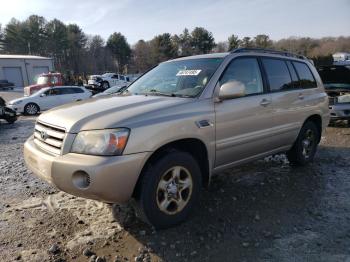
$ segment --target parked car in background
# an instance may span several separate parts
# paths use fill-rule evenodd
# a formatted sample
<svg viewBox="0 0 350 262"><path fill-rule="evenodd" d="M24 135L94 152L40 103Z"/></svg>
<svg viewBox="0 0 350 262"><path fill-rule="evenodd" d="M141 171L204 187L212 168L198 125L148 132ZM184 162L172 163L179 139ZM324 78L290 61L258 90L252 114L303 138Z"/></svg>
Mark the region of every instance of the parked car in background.
<svg viewBox="0 0 350 262"><path fill-rule="evenodd" d="M14 83L10 82L7 81L9 80L0 80L0 91L1 89L4 90L10 89L13 90L15 87Z"/></svg>
<svg viewBox="0 0 350 262"><path fill-rule="evenodd" d="M15 111L10 108L6 106L6 104L5 100L1 97L0 98L0 119L4 119L5 120L10 124L14 123L17 119L17 116Z"/></svg>
<svg viewBox="0 0 350 262"><path fill-rule="evenodd" d="M101 97L110 95L120 93L127 89L127 86L123 86L121 87L117 86L113 86L102 92L94 95L91 97Z"/></svg>
<svg viewBox="0 0 350 262"><path fill-rule="evenodd" d="M127 86L131 83L129 77L120 74L110 73L106 73L102 75L91 75L88 81L88 85L85 87L87 88L93 92L94 94L102 92L113 86L117 86L121 87L123 86Z"/></svg>
<svg viewBox="0 0 350 262"><path fill-rule="evenodd" d="M317 69L323 82L327 93L329 97L329 104L331 121L342 120L348 120L348 124L350 124L350 65L333 65L329 66L322 66Z"/></svg>
<svg viewBox="0 0 350 262"><path fill-rule="evenodd" d="M291 165L306 165L313 161L323 131L328 124L329 118L328 98L316 69L305 57L277 51L242 48L231 52L184 57L161 63L130 85L123 96L110 96L103 99L96 99L60 107L40 115L35 126L34 135L27 140L24 146L24 158L27 165L36 175L55 185L60 189L73 195L113 203L122 203L134 198L139 216L157 228L170 227L184 221L198 204L201 188L209 183L212 175L220 173L225 169L278 153L286 152Z"/></svg>
<svg viewBox="0 0 350 262"><path fill-rule="evenodd" d="M33 94L41 89L46 87L63 86L64 84L64 82L63 77L61 73L42 73L38 78L36 84L31 85L24 88L24 94L25 96L29 96Z"/></svg>
<svg viewBox="0 0 350 262"><path fill-rule="evenodd" d="M10 101L9 103L9 107L14 110L18 113L22 113L28 115L34 115L39 112L53 108L71 102L84 100L92 96L91 92L87 90L83 87L73 86L59 86L55 87L47 87L42 89L30 96L24 97Z"/></svg>

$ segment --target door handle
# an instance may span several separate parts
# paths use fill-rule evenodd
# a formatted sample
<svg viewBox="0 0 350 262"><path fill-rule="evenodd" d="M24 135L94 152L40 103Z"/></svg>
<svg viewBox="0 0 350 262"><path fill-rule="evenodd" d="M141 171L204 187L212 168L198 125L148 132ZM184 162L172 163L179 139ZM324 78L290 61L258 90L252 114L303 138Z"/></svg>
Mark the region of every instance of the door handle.
<svg viewBox="0 0 350 262"><path fill-rule="evenodd" d="M260 105L265 106L269 105L271 102L271 101L266 99L262 99L262 102L261 100Z"/></svg>
<svg viewBox="0 0 350 262"><path fill-rule="evenodd" d="M299 99L302 100L304 99L304 96L301 92L298 96Z"/></svg>

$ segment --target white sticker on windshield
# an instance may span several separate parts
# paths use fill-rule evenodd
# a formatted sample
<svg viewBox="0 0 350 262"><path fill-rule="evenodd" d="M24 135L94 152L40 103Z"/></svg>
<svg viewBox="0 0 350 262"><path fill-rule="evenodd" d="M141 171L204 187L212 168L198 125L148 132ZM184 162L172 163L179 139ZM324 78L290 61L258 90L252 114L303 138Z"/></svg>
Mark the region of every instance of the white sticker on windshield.
<svg viewBox="0 0 350 262"><path fill-rule="evenodd" d="M178 76L195 76L199 75L199 73L203 70L181 70L175 75Z"/></svg>

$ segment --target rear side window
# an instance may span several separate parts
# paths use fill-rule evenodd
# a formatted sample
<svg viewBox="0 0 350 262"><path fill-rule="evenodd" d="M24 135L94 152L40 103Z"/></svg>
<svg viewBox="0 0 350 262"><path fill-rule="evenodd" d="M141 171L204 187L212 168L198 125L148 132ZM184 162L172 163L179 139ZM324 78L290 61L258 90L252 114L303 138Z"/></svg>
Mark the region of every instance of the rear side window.
<svg viewBox="0 0 350 262"><path fill-rule="evenodd" d="M61 93L65 95L68 94L73 94L74 92L73 88L62 88L61 91Z"/></svg>
<svg viewBox="0 0 350 262"><path fill-rule="evenodd" d="M228 82L236 82L244 86L245 90L245 95L249 95L263 93L263 84L258 62L256 58L238 58L233 60L227 68L222 76L220 80L220 86Z"/></svg>
<svg viewBox="0 0 350 262"><path fill-rule="evenodd" d="M289 72L286 62L283 60L266 58L262 58L262 60L267 76L271 92L275 92L277 91L293 89L293 85L290 73Z"/></svg>
<svg viewBox="0 0 350 262"><path fill-rule="evenodd" d="M294 67L291 62L292 61L286 61L288 69L289 69L290 75L292 79L292 86L295 88L299 88L300 86L298 77Z"/></svg>
<svg viewBox="0 0 350 262"><path fill-rule="evenodd" d="M295 67L299 77L299 84L301 88L312 88L317 87L317 84L314 77L313 76L310 69L309 68L305 63L297 62L293 62L294 67Z"/></svg>

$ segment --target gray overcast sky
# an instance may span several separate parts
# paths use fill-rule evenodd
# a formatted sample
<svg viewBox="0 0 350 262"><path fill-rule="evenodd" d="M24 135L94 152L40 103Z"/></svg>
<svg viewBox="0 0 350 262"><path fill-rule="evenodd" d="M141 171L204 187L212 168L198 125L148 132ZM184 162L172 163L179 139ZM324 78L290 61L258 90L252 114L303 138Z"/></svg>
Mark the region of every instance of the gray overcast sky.
<svg viewBox="0 0 350 262"><path fill-rule="evenodd" d="M54 1L42 0L0 0L0 22L4 25L13 17L23 20L32 14L42 15L49 20L57 18L66 23L77 23L88 34L99 34L106 38L113 32L120 32L126 36L130 44L134 44L139 39L149 40L157 34L166 32L179 34L186 27L191 30L198 25L204 27L213 33L216 41L226 40L228 36L234 33L240 36L254 36L260 33L268 34L274 40L291 36L307 36L314 37L350 35L350 0L218 0L214 1L204 0L179 0L175 1L165 0L82 0L58 0Z"/></svg>

